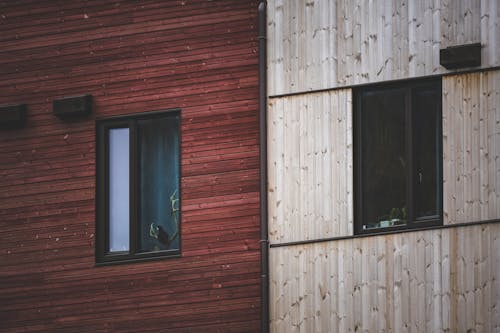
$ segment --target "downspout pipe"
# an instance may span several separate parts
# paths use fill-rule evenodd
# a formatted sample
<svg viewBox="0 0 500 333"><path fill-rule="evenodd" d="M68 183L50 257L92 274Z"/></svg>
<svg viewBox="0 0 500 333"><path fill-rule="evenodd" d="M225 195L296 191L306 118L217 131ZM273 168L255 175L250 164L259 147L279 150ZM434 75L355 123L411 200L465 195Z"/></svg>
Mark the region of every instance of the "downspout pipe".
<svg viewBox="0 0 500 333"><path fill-rule="evenodd" d="M258 7L258 26L259 32L258 36L259 52L259 131L260 153L260 226L261 280L261 333L269 333L269 252L268 223L267 178L267 70L266 27L267 23L266 14L267 5L266 1L261 1Z"/></svg>

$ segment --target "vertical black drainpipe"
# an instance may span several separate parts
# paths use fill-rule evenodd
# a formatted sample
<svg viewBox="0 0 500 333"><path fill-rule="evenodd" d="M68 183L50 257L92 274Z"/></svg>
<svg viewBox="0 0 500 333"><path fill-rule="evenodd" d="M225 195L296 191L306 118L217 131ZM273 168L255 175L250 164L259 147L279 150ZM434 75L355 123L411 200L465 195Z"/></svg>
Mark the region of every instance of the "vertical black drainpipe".
<svg viewBox="0 0 500 333"><path fill-rule="evenodd" d="M266 18L266 1L261 1L258 7L258 17L259 33L258 37L259 49L259 126L260 158L260 225L261 237L260 241L261 261L261 332L265 333L269 332L269 263L268 216L267 189L267 97L266 34L266 27L267 23Z"/></svg>

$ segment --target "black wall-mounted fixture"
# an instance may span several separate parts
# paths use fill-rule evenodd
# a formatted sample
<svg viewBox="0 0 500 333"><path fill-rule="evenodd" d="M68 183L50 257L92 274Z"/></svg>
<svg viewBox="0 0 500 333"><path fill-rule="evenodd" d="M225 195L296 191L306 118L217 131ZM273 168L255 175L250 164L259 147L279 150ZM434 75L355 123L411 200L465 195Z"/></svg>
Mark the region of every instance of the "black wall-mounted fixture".
<svg viewBox="0 0 500 333"><path fill-rule="evenodd" d="M440 64L447 69L455 69L465 67L473 67L481 65L481 43L475 43L466 45L454 46L443 49L440 50Z"/></svg>
<svg viewBox="0 0 500 333"><path fill-rule="evenodd" d="M92 95L82 95L80 96L76 96L66 97L59 99L53 101L53 113L58 117L65 120L70 119L81 118L87 116L91 113L92 105Z"/></svg>
<svg viewBox="0 0 500 333"><path fill-rule="evenodd" d="M23 127L26 121L26 104L18 104L16 105L10 105L0 106L0 129L12 129L19 128Z"/></svg>

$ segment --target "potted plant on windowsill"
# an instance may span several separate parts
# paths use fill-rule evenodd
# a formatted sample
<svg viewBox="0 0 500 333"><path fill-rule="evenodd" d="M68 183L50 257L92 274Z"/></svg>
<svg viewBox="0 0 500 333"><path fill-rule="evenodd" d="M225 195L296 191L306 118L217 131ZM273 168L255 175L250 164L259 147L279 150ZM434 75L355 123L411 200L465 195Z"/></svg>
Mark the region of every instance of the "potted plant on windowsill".
<svg viewBox="0 0 500 333"><path fill-rule="evenodd" d="M386 219L384 220L379 221L378 226L381 228L396 226L398 225L402 225L406 223L406 209L405 207L399 208L393 207L390 211L388 215L385 215Z"/></svg>

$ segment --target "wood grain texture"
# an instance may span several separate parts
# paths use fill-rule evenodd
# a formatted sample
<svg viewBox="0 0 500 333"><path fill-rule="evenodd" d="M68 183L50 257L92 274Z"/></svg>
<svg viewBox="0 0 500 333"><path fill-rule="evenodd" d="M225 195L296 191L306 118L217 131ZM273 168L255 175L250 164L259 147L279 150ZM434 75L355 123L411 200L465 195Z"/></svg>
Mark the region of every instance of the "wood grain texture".
<svg viewBox="0 0 500 333"><path fill-rule="evenodd" d="M356 84L423 76L449 72L439 64L439 49L450 46L481 42L482 46L482 67L498 66L500 59L498 48L500 40L500 7L497 0L409 0L382 1L352 0L296 0L290 1L270 0L268 20L268 64L269 68L268 85L270 95L282 94L338 87Z"/></svg>
<svg viewBox="0 0 500 333"><path fill-rule="evenodd" d="M0 104L22 102L28 104L28 120L24 130L0 131L0 332L217 332L224 331L239 332L258 331L260 322L259 203L257 1L71 1L24 1L0 1ZM95 119L158 110L181 108L182 125L181 164L182 258L95 268ZM52 99L85 93L92 94L95 102L93 113L88 119L64 123L52 114Z"/></svg>
<svg viewBox="0 0 500 333"><path fill-rule="evenodd" d="M498 255L500 234L500 223L492 224L379 236L313 244L271 248L271 332L483 332L496 332L500 327L499 307L500 295Z"/></svg>
<svg viewBox="0 0 500 333"><path fill-rule="evenodd" d="M274 99L269 103L268 124L269 213L269 230L271 243L275 243L347 235L352 234L353 211L352 166L352 103L350 90L339 90L335 92Z"/></svg>
<svg viewBox="0 0 500 333"><path fill-rule="evenodd" d="M500 71L489 72L445 77L443 83L443 186L444 196L443 207L445 224L459 223L500 218L500 77Z"/></svg>

